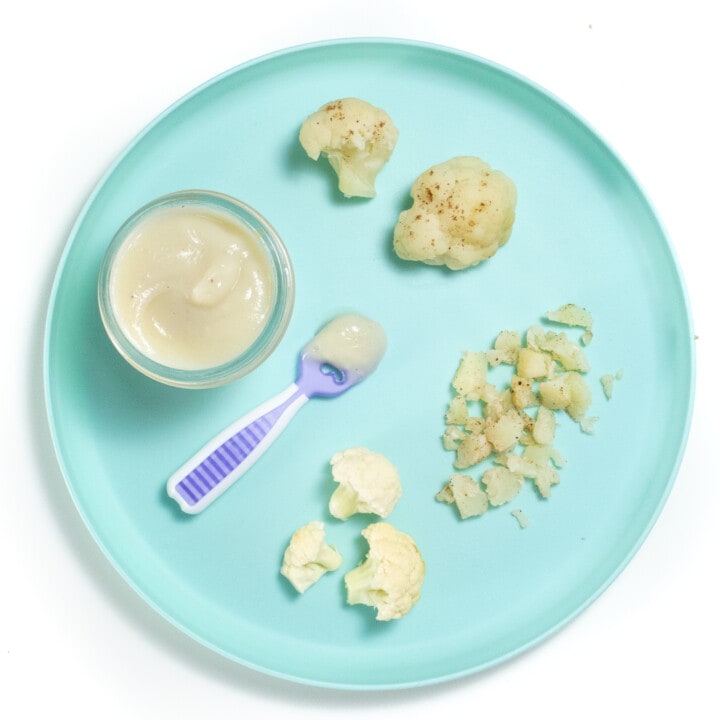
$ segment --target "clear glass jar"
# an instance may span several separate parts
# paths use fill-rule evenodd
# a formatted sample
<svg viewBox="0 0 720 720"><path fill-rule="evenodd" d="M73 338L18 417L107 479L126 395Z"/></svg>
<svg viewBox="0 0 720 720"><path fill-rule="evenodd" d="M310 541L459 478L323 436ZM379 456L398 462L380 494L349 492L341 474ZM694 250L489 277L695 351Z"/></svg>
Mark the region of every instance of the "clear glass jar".
<svg viewBox="0 0 720 720"><path fill-rule="evenodd" d="M288 253L279 235L266 219L248 205L232 197L212 191L188 190L169 194L156 199L143 206L127 219L114 236L103 259L98 280L98 299L101 318L110 340L122 356L135 368L149 377L169 385L186 388L206 388L228 383L247 374L260 365L274 350L284 334L292 314L295 293L294 274ZM158 362L147 349L143 348L120 317L114 295L114 272L127 242L133 237L133 232L155 213L174 208L181 208L219 215L241 226L264 254L268 261L274 293L265 316L265 323L257 337L230 359L208 367L181 368Z"/></svg>

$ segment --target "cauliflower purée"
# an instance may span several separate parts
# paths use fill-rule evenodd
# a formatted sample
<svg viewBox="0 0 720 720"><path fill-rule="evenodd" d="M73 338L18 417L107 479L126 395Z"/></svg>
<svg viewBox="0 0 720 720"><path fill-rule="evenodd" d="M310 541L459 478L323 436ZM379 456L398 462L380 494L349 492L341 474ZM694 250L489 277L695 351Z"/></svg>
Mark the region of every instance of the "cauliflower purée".
<svg viewBox="0 0 720 720"><path fill-rule="evenodd" d="M399 134L389 115L383 110L363 100L351 97L328 102L305 120L300 130L299 141L311 159L317 160L321 154L325 155L338 176L339 189L347 197L356 196L370 198L376 196L375 185L376 176L392 154Z"/></svg>
<svg viewBox="0 0 720 720"><path fill-rule="evenodd" d="M453 270L471 267L493 256L510 237L514 221L517 192L512 180L477 157L456 157L428 169L417 178L411 188L411 195L414 201L411 208L401 213L394 231L394 248L400 258L435 265L444 265Z"/></svg>
<svg viewBox="0 0 720 720"><path fill-rule="evenodd" d="M365 378L375 370L386 351L387 341L385 332L380 324L364 316L353 313L338 315L323 327L304 349L305 355L327 363L341 370L349 372L360 378Z"/></svg>
<svg viewBox="0 0 720 720"><path fill-rule="evenodd" d="M111 279L111 298L113 310L123 331L140 352L157 362L170 367L189 370L214 367L229 361L248 348L260 335L268 321L276 293L270 260L251 229L229 214L213 208L189 204L155 210L142 220L126 238L114 261Z"/></svg>

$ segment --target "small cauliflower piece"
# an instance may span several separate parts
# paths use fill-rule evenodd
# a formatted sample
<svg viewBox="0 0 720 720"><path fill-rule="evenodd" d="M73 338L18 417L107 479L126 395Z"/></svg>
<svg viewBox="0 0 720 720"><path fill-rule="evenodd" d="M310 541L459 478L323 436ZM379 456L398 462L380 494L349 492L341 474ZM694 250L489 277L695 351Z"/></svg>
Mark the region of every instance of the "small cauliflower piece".
<svg viewBox="0 0 720 720"><path fill-rule="evenodd" d="M499 390L492 384L487 382L483 384L480 393L480 400L485 404L482 410L483 416L488 420L496 420L510 409L514 407L512 399L512 392L510 388Z"/></svg>
<svg viewBox="0 0 720 720"><path fill-rule="evenodd" d="M385 456L362 447L354 447L336 453L331 459L332 475L338 486L330 498L329 509L332 516L343 520L357 513L372 513L384 518L388 516L401 496L402 491L399 474L396 468Z"/></svg>
<svg viewBox="0 0 720 720"><path fill-rule="evenodd" d="M486 426L486 419L482 417L473 417L468 417L464 425L465 430L472 435L476 435L484 433Z"/></svg>
<svg viewBox="0 0 720 720"><path fill-rule="evenodd" d="M347 197L376 197L375 180L378 173L391 156L398 139L399 133L390 116L383 110L363 100L350 97L329 102L308 117L301 126L299 137L300 143L311 159L317 160L321 154L325 155L338 176L340 191Z"/></svg>
<svg viewBox="0 0 720 720"><path fill-rule="evenodd" d="M493 349L487 352L488 362L493 366L497 366L501 364L516 365L518 361L518 356L521 346L521 337L519 332L507 330L500 332L494 343Z"/></svg>
<svg viewBox="0 0 720 720"><path fill-rule="evenodd" d="M614 375L609 374L605 374L600 377L600 381L603 389L604 394L607 399L611 399L613 392L615 379Z"/></svg>
<svg viewBox="0 0 720 720"><path fill-rule="evenodd" d="M549 380L541 382L538 389L542 405L551 410L564 410L569 406L571 399L570 389L567 384L567 374L561 374Z"/></svg>
<svg viewBox="0 0 720 720"><path fill-rule="evenodd" d="M303 593L327 572L336 570L342 564L342 557L336 549L325 542L324 522L312 521L297 530L293 535L285 551L280 571L283 576L287 578L299 593Z"/></svg>
<svg viewBox="0 0 720 720"><path fill-rule="evenodd" d="M511 389L513 405L517 408L522 409L539 405L539 400L533 389L533 382L531 379L522 377L515 374L511 380Z"/></svg>
<svg viewBox="0 0 720 720"><path fill-rule="evenodd" d="M528 527L530 523L530 518L520 509L516 509L511 512L511 514L517 521L521 529L524 529Z"/></svg>
<svg viewBox="0 0 720 720"><path fill-rule="evenodd" d="M579 424L582 431L587 434L594 434L595 430L595 426L599 420L599 416L593 416L591 417L584 417L579 420Z"/></svg>
<svg viewBox="0 0 720 720"><path fill-rule="evenodd" d="M460 515L461 519L482 515L488 510L488 497L477 482L468 475L457 473L451 476L448 482L436 496L438 501L456 505Z"/></svg>
<svg viewBox="0 0 720 720"><path fill-rule="evenodd" d="M615 381L621 380L623 374L622 369L613 375L611 374L603 374L600 378L600 382L603 388L603 392L607 399L611 399L614 389L614 385Z"/></svg>
<svg viewBox="0 0 720 720"><path fill-rule="evenodd" d="M542 405L551 410L565 410L572 419L579 422L588 410L592 399L592 394L590 388L582 375L574 370L560 375L550 380L540 383L539 390Z"/></svg>
<svg viewBox="0 0 720 720"><path fill-rule="evenodd" d="M498 506L506 503L513 499L518 495L524 484L524 476L518 472L514 472L507 468L502 466L497 466L489 469L484 472L482 476L482 481L486 488L486 492L491 506Z"/></svg>
<svg viewBox="0 0 720 720"><path fill-rule="evenodd" d="M564 465L565 460L562 455L554 448L550 446L527 446L521 455L512 455L507 457L507 469L520 474L524 477L532 479L540 495L545 498L549 498L551 487L559 483L559 474L556 468Z"/></svg>
<svg viewBox="0 0 720 720"><path fill-rule="evenodd" d="M538 410L532 432L534 441L541 445L551 445L554 440L556 431L557 423L554 413L548 408L541 406Z"/></svg>
<svg viewBox="0 0 720 720"><path fill-rule="evenodd" d="M514 183L504 174L477 157L462 156L453 158L428 169L417 178L411 187L412 207L401 213L394 231L394 248L399 258L434 265L444 265L455 271L473 266L493 256L510 237L514 221L517 192Z"/></svg>
<svg viewBox="0 0 720 720"><path fill-rule="evenodd" d="M517 369L517 375L526 379L544 378L549 377L552 373L552 357L546 353L541 351L528 348L521 348L518 354Z"/></svg>
<svg viewBox="0 0 720 720"><path fill-rule="evenodd" d="M593 321L593 316L588 310L572 303L568 303L553 311L549 311L545 313L545 317L550 321L571 326L580 327L588 331L592 331Z"/></svg>
<svg viewBox="0 0 720 720"><path fill-rule="evenodd" d="M588 310L571 303L562 306L558 309L554 311L549 311L545 313L545 317L552 322L583 328L585 332L582 335L580 339L582 344L586 346L591 342L593 335L592 329L593 323L593 316Z"/></svg>
<svg viewBox="0 0 720 720"><path fill-rule="evenodd" d="M446 424L451 425L465 425L469 417L468 412L467 404L464 396L458 395L451 399L445 417Z"/></svg>
<svg viewBox="0 0 720 720"><path fill-rule="evenodd" d="M467 434L463 429L455 425L448 425L445 430L442 437L442 442L444 450L456 450L460 444L465 438Z"/></svg>
<svg viewBox="0 0 720 720"><path fill-rule="evenodd" d="M502 452L510 449L515 446L520 437L521 433L524 428L524 422L523 418L517 410L513 408L508 410L496 419L488 421L486 426L485 435L495 451Z"/></svg>
<svg viewBox="0 0 720 720"><path fill-rule="evenodd" d="M456 451L456 459L454 464L457 469L465 469L477 464L492 454L492 447L484 433L478 433L476 434L467 434L458 445Z"/></svg>
<svg viewBox="0 0 720 720"><path fill-rule="evenodd" d="M400 618L407 614L420 598L425 572L425 564L421 554L413 538L409 535L399 531L389 523L377 522L366 527L361 533L368 543L369 550L364 561L357 567L347 573L344 578L346 587L348 604L363 604L377 608L376 620L386 621Z"/></svg>
<svg viewBox="0 0 720 720"><path fill-rule="evenodd" d="M581 374L575 371L567 373L567 386L570 391L570 401L565 410L572 419L579 422L584 416L590 406L592 398L592 394L589 386Z"/></svg>
<svg viewBox="0 0 720 720"><path fill-rule="evenodd" d="M484 352L465 351L462 355L461 361L451 384L458 394L471 401L480 399L486 382L487 372L487 358Z"/></svg>
<svg viewBox="0 0 720 720"><path fill-rule="evenodd" d="M541 350L551 353L552 357L560 363L565 370L571 370L585 372L590 371L590 366L583 349L576 343L569 339L565 333L557 333L550 331L538 338Z"/></svg>

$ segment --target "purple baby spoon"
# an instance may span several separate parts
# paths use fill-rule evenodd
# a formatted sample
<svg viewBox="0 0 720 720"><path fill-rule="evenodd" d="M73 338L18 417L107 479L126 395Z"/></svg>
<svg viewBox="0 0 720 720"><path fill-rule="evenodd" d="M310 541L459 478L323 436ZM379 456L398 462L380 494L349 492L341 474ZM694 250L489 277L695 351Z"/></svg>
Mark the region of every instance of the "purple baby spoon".
<svg viewBox="0 0 720 720"><path fill-rule="evenodd" d="M344 368L316 356L307 345L300 357L298 377L287 389L239 419L206 444L169 478L167 485L167 494L177 501L183 511L190 514L198 514L237 481L260 457L270 446L302 406L312 397L336 397L364 379L374 368L384 352L384 345L379 351L379 356L371 368Z"/></svg>

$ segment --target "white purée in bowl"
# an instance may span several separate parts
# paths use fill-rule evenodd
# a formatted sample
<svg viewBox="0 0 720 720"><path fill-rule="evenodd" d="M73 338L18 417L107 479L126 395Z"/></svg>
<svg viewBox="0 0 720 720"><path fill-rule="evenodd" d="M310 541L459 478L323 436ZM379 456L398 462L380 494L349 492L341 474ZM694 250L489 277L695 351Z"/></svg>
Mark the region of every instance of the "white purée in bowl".
<svg viewBox="0 0 720 720"><path fill-rule="evenodd" d="M214 385L244 374L261 362L276 345L287 324L292 304L292 275L286 253L277 235L256 213L238 201L213 193L193 191L166 196L142 209L125 224L111 244L100 281L100 307L108 333L122 354L136 367L159 380L177 385L200 386Z"/></svg>

